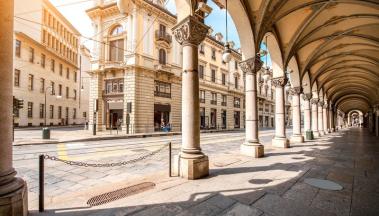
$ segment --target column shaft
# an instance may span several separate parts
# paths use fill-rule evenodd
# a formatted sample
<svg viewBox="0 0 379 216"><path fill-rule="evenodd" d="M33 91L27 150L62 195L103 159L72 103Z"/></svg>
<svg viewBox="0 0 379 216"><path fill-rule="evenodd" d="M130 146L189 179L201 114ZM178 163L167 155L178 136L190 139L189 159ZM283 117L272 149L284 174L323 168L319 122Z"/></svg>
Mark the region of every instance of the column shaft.
<svg viewBox="0 0 379 216"><path fill-rule="evenodd" d="M293 135L291 138L291 142L304 142L304 138L301 131L301 114L300 95L301 91L302 93L302 88L300 87L294 87L296 88L292 88L289 92L291 96L292 94L292 106L293 108L292 112L293 118L292 116L293 124Z"/></svg>
<svg viewBox="0 0 379 216"><path fill-rule="evenodd" d="M272 82L275 87L275 97L276 95L275 102L275 136L273 140L272 141L272 145L278 147L282 147L287 148L289 147L289 143L286 137L285 118L285 110L284 91L284 87L287 82L287 78L285 77L279 77L273 79Z"/></svg>
<svg viewBox="0 0 379 216"><path fill-rule="evenodd" d="M311 99L312 109L312 120L311 118L312 124L312 130L313 134L315 137L319 137L320 135L318 129L318 100L317 98L313 98Z"/></svg>
<svg viewBox="0 0 379 216"><path fill-rule="evenodd" d="M328 111L326 106L324 106L323 109L323 125L324 133L327 134L329 133L329 129L328 118Z"/></svg>
<svg viewBox="0 0 379 216"><path fill-rule="evenodd" d="M324 135L324 131L323 116L323 102L319 102L318 111L318 127L319 133L320 135Z"/></svg>

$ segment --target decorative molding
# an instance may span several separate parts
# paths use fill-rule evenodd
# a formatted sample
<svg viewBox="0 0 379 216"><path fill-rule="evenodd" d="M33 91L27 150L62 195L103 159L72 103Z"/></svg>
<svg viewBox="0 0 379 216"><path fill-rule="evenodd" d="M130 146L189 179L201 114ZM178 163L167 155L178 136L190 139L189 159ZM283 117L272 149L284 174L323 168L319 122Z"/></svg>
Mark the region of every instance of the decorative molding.
<svg viewBox="0 0 379 216"><path fill-rule="evenodd" d="M310 100L311 104L316 104L317 105L319 101L319 99L317 98L311 98Z"/></svg>
<svg viewBox="0 0 379 216"><path fill-rule="evenodd" d="M289 95L299 95L303 92L303 88L300 86L298 87L294 87L289 90Z"/></svg>
<svg viewBox="0 0 379 216"><path fill-rule="evenodd" d="M287 84L288 80L286 77L275 77L277 78L272 78L272 85L275 87L283 87Z"/></svg>
<svg viewBox="0 0 379 216"><path fill-rule="evenodd" d="M325 103L323 101L319 101L318 104L320 107L323 107Z"/></svg>
<svg viewBox="0 0 379 216"><path fill-rule="evenodd" d="M303 94L302 98L304 99L302 100L310 100L312 98L312 94L308 93L304 94Z"/></svg>
<svg viewBox="0 0 379 216"><path fill-rule="evenodd" d="M240 62L240 64L239 64L242 71L247 74L256 74L261 69L263 65L263 61L260 60L260 56L258 54L256 57L250 58L244 61Z"/></svg>
<svg viewBox="0 0 379 216"><path fill-rule="evenodd" d="M196 18L193 16L189 16L183 20L175 26L172 28L173 34L178 42L180 44L185 46L186 45L193 45L198 46L205 38L208 32L209 28L208 26L201 22Z"/></svg>

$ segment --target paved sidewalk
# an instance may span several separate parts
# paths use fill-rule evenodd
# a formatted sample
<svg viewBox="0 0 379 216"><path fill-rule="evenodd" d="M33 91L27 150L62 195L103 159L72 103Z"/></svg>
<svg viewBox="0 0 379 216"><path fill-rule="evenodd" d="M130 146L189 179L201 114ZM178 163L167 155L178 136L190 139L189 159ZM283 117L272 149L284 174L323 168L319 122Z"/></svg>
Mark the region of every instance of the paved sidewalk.
<svg viewBox="0 0 379 216"><path fill-rule="evenodd" d="M33 210L30 215L86 215L90 216L101 215L243 215L324 215L379 215L379 142L378 138L371 136L365 129L350 129L325 136L315 141L292 145L290 149L274 149L266 153L266 157L259 159L252 159L238 154L238 150L230 150L229 155L218 155L210 158L211 168L210 177L194 181L189 181L179 178L168 178L166 173L156 173L152 171L146 176L136 179L129 179L122 183L109 184L86 191L75 192L69 197L56 197L49 203L48 210L41 214ZM86 203L88 199L94 196L128 186L137 184L142 182L152 182L156 184L155 188L129 197L95 207L89 207ZM331 180L343 186L343 191L332 191L319 189L304 183L304 178L318 178Z"/></svg>

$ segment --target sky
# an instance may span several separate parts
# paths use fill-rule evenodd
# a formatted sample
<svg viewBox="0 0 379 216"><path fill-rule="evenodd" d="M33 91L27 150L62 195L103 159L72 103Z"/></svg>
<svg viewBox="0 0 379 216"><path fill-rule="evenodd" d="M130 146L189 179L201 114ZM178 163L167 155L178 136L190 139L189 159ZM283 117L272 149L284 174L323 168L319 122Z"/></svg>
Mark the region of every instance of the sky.
<svg viewBox="0 0 379 216"><path fill-rule="evenodd" d="M88 37L92 37L94 34L92 27L91 21L84 11L94 6L94 0L50 0L51 3L56 6L59 11L72 23L83 36ZM213 34L220 32L224 35L224 41L226 36L225 14L225 10L221 10L213 1L208 1L208 5L213 8L212 13L206 18L205 23L213 28ZM240 48L240 42L238 34L234 23L230 15L228 13L228 41L235 41L235 48ZM166 7L171 13L176 14L175 5L175 0L168 0ZM81 40L84 41L86 46L90 48L92 47L91 41L85 39ZM271 65L270 59L269 57L268 65ZM263 45L261 49L266 49Z"/></svg>

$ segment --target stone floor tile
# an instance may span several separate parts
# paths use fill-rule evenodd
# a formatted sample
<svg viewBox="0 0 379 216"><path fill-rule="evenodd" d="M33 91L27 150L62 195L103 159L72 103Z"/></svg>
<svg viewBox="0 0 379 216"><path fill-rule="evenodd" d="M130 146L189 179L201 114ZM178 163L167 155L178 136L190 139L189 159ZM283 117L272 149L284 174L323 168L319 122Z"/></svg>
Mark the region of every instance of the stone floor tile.
<svg viewBox="0 0 379 216"><path fill-rule="evenodd" d="M262 211L254 207L238 203L236 203L228 209L223 213L222 212L221 216L260 216L264 213Z"/></svg>

